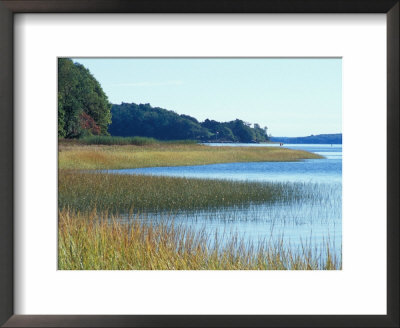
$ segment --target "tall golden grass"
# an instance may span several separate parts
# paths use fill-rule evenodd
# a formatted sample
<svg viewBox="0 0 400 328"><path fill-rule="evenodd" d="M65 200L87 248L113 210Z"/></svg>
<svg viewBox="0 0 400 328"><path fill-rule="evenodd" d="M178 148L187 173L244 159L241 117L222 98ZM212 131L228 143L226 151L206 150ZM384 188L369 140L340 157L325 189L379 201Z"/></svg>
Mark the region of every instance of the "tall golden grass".
<svg viewBox="0 0 400 328"><path fill-rule="evenodd" d="M322 156L304 151L287 149L280 147L214 147L196 144L175 144L171 143L153 144L146 144L141 146L131 145L84 145L59 143L59 169L115 169L148 167L169 166L181 166L211 164L216 163L274 161L294 161L305 159L322 158Z"/></svg>
<svg viewBox="0 0 400 328"><path fill-rule="evenodd" d="M117 217L112 217L110 222L108 215L103 213L103 219L99 220L98 215L95 210L89 214L77 213L62 209L59 213L59 231L58 266L60 270L319 270L341 270L341 262L330 252L329 244L319 253L308 246L299 251L295 251L280 241L270 244L264 241L257 244L246 243L233 234L223 245L217 242L218 236L211 236L202 231L193 231L186 227L165 223L154 225L144 223L135 216L131 216L129 224L120 223Z"/></svg>

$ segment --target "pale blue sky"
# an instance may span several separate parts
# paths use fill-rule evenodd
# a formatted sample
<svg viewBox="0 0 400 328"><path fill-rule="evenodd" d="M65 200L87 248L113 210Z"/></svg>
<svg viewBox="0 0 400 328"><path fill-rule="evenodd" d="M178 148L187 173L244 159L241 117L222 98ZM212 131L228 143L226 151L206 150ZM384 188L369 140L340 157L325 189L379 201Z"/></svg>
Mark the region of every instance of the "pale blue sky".
<svg viewBox="0 0 400 328"><path fill-rule="evenodd" d="M202 121L207 118L219 121L229 121L238 118L251 123L259 123L262 127L267 126L268 132L275 136L303 136L326 133L342 133L342 61L338 58L315 59L307 58L290 59L266 58L138 58L72 58L87 67L100 83L112 103L118 104L122 102L149 103L153 106L175 111L179 114L188 114Z"/></svg>

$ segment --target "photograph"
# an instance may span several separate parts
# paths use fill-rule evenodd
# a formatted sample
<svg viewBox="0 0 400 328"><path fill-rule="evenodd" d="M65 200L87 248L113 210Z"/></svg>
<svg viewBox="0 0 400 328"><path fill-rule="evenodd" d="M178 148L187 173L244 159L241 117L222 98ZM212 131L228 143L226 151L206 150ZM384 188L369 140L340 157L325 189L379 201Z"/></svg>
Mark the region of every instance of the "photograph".
<svg viewBox="0 0 400 328"><path fill-rule="evenodd" d="M1 226L0 231L0 327L140 327L145 326L274 327L399 327L399 318L399 68L399 0L310 1L294 0L270 1L138 1L0 0L0 106L2 113L0 139Z"/></svg>
<svg viewBox="0 0 400 328"><path fill-rule="evenodd" d="M58 57L57 61L58 153L58 270L342 270L342 57L293 58L261 57Z"/></svg>

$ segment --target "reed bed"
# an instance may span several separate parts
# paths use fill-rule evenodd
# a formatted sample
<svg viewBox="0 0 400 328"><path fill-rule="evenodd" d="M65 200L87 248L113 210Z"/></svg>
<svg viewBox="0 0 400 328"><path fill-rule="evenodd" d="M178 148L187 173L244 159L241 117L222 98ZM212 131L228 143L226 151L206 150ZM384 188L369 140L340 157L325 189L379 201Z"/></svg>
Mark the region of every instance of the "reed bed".
<svg viewBox="0 0 400 328"><path fill-rule="evenodd" d="M106 136L88 136L78 139L59 139L59 145L63 146L72 145L132 145L141 146L145 145L166 144L195 144L199 142L193 140L171 140L163 141L148 137L142 137L138 136L130 137Z"/></svg>
<svg viewBox="0 0 400 328"><path fill-rule="evenodd" d="M135 145L105 145L97 144L83 145L78 142L73 143L59 142L59 169L114 169L173 166L203 165L208 164L238 162L283 161L297 161L303 159L311 159L324 158L319 155L300 150L293 150L280 147L214 147L197 144L190 144L168 142L151 144L151 142L139 146Z"/></svg>
<svg viewBox="0 0 400 328"><path fill-rule="evenodd" d="M124 137L104 136L91 136L83 138L77 140L79 144L90 145L134 145L138 146L149 145L158 143L157 139L145 137Z"/></svg>
<svg viewBox="0 0 400 328"><path fill-rule="evenodd" d="M109 217L106 212L99 216L95 209L90 213L82 213L72 212L65 209L59 212L59 230L58 269L63 270L341 270L341 260L330 250L329 242L318 249L306 245L296 250L278 240L274 242L261 241L257 243L246 243L236 235L231 235L229 240L222 245L217 234L208 234L203 231L194 231L187 227L164 223L154 225L145 223L136 216L131 216L128 224L119 222L118 217Z"/></svg>
<svg viewBox="0 0 400 328"><path fill-rule="evenodd" d="M300 191L304 188L303 184L285 183L266 183L219 180L137 175L124 175L101 173L89 173L73 171L59 170L59 209L66 207L80 211L90 211L94 208L101 210L107 210L111 213L126 213L130 211L140 212L147 211L155 212L166 211L194 210L229 207L237 205L273 202L286 202L300 199L303 195Z"/></svg>

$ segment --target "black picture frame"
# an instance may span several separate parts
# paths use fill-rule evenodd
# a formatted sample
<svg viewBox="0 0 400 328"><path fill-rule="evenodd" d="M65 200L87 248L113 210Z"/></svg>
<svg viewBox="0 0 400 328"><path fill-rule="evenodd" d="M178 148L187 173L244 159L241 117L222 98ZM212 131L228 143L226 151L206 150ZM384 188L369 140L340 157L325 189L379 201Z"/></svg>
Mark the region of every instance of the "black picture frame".
<svg viewBox="0 0 400 328"><path fill-rule="evenodd" d="M187 327L210 326L223 327L389 327L399 327L399 158L399 15L400 7L399 0L213 0L24 0L0 0L0 147L1 151L0 160L0 324L6 327L137 327L164 326ZM215 315L211 316L163 315L159 316L151 315L111 315L14 315L13 280L13 219L14 197L13 178L14 174L13 145L13 53L13 18L15 13L385 13L387 17L387 315L267 315L235 316Z"/></svg>

